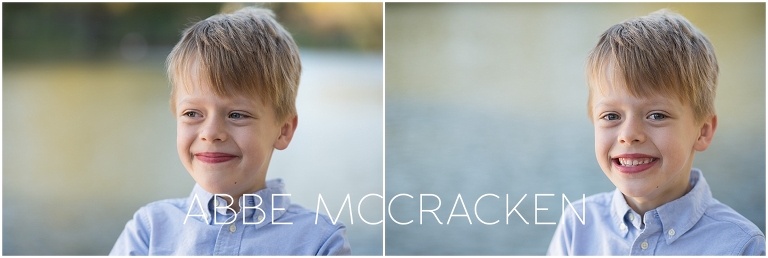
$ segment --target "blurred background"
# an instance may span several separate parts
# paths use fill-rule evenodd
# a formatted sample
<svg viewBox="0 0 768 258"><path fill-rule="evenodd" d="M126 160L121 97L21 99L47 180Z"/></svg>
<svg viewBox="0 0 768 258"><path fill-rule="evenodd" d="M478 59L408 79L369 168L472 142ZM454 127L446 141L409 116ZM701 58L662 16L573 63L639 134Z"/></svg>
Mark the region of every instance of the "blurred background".
<svg viewBox="0 0 768 258"><path fill-rule="evenodd" d="M597 164L594 151L594 132L586 112L587 88L583 73L586 54L596 44L600 34L614 24L664 8L681 13L708 36L715 47L721 71L716 101L719 123L715 138L707 151L696 154L695 167L702 169L715 198L735 209L765 232L766 158L765 3L722 4L612 3L386 3L386 38L386 119L386 200L401 192L411 194L415 198L400 197L393 202L390 212L399 221L415 220L405 227L386 221L386 254L433 255L545 255L556 225L534 225L534 194L556 194L552 197L540 197L537 206L550 209L538 212L538 222L557 222L561 213L561 194L572 200L615 189ZM441 197L441 207L436 213L442 225L429 213L424 213L424 223L419 225L419 194L435 194ZM453 217L450 224L446 223L458 194L462 194L473 224L469 224L466 217ZM476 200L485 193L494 193L501 198L485 197L478 205L477 212L484 221L501 220L497 225L481 225L473 211ZM525 195L518 209L530 224L526 224L514 213L505 221L506 210L511 208ZM423 207L430 210L438 205L436 198L425 197ZM460 204L454 213L465 214Z"/></svg>
<svg viewBox="0 0 768 258"><path fill-rule="evenodd" d="M139 207L160 199L187 197L195 184L180 162L175 148L175 121L169 109L170 90L163 62L185 27L217 13L235 11L246 4L212 3L179 4L169 3L2 3L3 117L2 236L3 255L106 255L129 219ZM300 123L290 147L274 153L267 178L283 178L294 203L316 210L318 195L322 194L334 217L346 195L350 193L356 217L342 216L353 253L359 255L381 255L383 227L363 224L357 217L357 201L368 193L383 194L383 95L383 12L381 3L270 3L260 5L275 11L278 20L293 36L300 48L303 71L297 102ZM375 198L368 198L361 214L369 221L380 220L383 210Z"/></svg>

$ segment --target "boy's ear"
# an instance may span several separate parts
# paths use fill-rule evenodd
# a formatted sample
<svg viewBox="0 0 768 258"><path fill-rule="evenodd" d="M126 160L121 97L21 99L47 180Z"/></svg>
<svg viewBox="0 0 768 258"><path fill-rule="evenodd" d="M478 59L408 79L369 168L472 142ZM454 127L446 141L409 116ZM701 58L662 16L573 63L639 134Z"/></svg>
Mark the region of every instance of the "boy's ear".
<svg viewBox="0 0 768 258"><path fill-rule="evenodd" d="M694 149L697 151L703 151L707 149L711 142L713 138L717 125L717 115L714 115L709 118L705 120L701 128L700 134L694 145Z"/></svg>
<svg viewBox="0 0 768 258"><path fill-rule="evenodd" d="M292 138L297 127L298 121L298 117L299 116L295 115L284 123L280 129L280 133L273 146L275 148L279 150L283 150L287 148Z"/></svg>

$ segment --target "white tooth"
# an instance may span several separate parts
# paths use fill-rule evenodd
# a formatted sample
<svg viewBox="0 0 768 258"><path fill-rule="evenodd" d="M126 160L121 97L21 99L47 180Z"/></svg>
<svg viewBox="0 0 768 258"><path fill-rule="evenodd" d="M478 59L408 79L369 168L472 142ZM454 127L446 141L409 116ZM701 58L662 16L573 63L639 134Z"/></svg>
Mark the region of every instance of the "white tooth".
<svg viewBox="0 0 768 258"><path fill-rule="evenodd" d="M642 158L638 159L626 158L618 158L618 162L623 166L632 167L644 164L647 164L655 160L653 159L655 158Z"/></svg>

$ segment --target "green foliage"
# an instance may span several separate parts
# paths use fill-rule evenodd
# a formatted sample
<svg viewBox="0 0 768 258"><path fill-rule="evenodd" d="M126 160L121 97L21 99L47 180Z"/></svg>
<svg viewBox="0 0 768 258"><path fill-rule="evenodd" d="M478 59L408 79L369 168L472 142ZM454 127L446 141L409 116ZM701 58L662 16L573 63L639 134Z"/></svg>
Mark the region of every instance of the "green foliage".
<svg viewBox="0 0 768 258"><path fill-rule="evenodd" d="M136 38L147 48L149 53L161 58L177 42L183 29L195 22L220 12L229 12L241 8L244 4L200 3L3 3L3 61L33 60L86 60L119 57L121 44ZM275 11L278 19L293 35L300 47L351 49L381 51L383 35L382 3L336 3L332 4L294 3L271 3L261 5Z"/></svg>

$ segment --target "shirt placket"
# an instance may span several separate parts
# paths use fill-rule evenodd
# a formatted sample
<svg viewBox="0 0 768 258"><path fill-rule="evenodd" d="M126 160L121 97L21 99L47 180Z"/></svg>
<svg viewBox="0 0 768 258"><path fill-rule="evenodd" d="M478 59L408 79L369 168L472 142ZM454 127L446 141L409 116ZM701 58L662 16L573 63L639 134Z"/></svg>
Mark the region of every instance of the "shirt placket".
<svg viewBox="0 0 768 258"><path fill-rule="evenodd" d="M661 230L661 225L657 214L654 210L653 212L646 213L643 219L645 225L644 228L633 242L630 252L630 255L654 255L656 251L656 247L659 242L659 238Z"/></svg>
<svg viewBox="0 0 768 258"><path fill-rule="evenodd" d="M232 215L227 218L229 222L232 218L232 216L236 216L234 221L230 224L226 224L220 225L220 229L216 239L216 242L214 250L213 255L226 255L233 256L239 254L240 246L244 229L242 222L237 218L240 216Z"/></svg>

